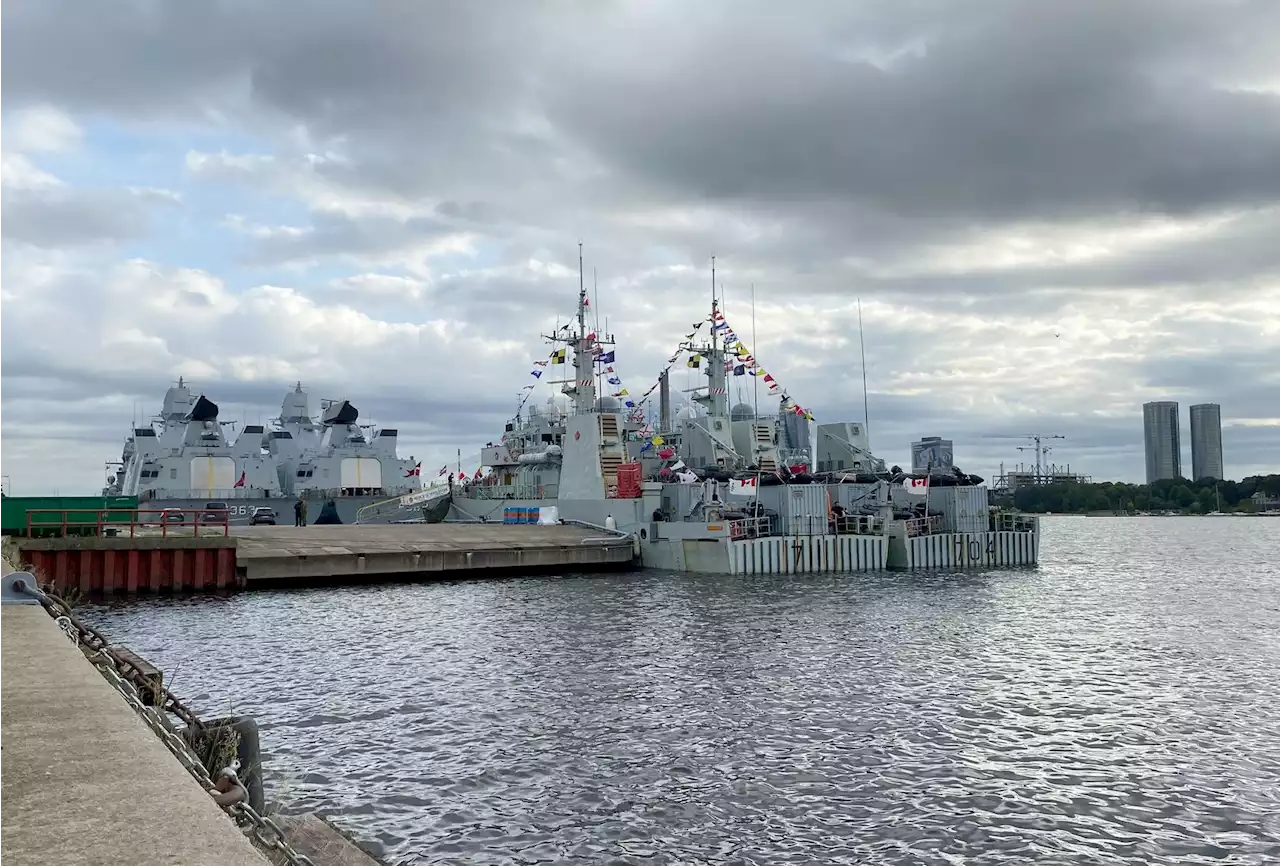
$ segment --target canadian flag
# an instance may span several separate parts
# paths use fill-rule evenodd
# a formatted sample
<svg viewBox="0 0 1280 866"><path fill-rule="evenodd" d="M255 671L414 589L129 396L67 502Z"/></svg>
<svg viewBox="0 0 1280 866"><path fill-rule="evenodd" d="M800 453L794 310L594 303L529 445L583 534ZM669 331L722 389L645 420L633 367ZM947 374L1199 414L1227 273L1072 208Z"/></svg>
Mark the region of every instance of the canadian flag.
<svg viewBox="0 0 1280 866"><path fill-rule="evenodd" d="M421 462L418 462L417 464L405 473L405 477L417 477L421 475Z"/></svg>
<svg viewBox="0 0 1280 866"><path fill-rule="evenodd" d="M749 496L756 496L758 491L756 476L744 479L731 479L729 482L729 493L734 495Z"/></svg>
<svg viewBox="0 0 1280 866"><path fill-rule="evenodd" d="M246 483L246 472L242 471L238 479L233 486L235 488L243 488Z"/></svg>
<svg viewBox="0 0 1280 866"><path fill-rule="evenodd" d="M901 482L904 489L910 492L923 493L927 491L929 478L906 478Z"/></svg>

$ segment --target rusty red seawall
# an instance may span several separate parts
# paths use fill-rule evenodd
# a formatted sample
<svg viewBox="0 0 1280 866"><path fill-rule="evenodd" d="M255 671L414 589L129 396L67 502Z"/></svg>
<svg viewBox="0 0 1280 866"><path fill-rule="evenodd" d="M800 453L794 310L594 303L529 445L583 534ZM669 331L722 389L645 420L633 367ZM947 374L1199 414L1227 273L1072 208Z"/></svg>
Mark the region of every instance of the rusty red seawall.
<svg viewBox="0 0 1280 866"><path fill-rule="evenodd" d="M236 539L225 537L200 537L196 538L96 538L31 540L20 543L21 557L42 580L60 594L75 590L87 594L211 591L241 588L244 582L236 573Z"/></svg>
<svg viewBox="0 0 1280 866"><path fill-rule="evenodd" d="M21 562L32 569L40 583L61 594L74 590L87 595L200 592L275 586L309 587L341 582L358 583L400 579L427 579L441 575L478 577L538 573L587 573L636 567L639 559L638 541L628 536L573 525L433 524L314 526L303 527L234 527L225 535L218 531L196 535L157 534L14 539Z"/></svg>

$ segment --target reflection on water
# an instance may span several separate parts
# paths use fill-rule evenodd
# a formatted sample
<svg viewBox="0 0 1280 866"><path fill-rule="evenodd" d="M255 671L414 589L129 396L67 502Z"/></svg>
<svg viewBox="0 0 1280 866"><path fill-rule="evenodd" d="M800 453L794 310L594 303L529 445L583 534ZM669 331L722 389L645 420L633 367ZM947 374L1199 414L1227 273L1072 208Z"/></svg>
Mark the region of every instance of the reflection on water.
<svg viewBox="0 0 1280 866"><path fill-rule="evenodd" d="M290 811L322 811L394 862L502 864L549 863L1169 864L1280 863L1280 520L1059 518L1046 521L1042 568L981 573L736 578L649 573L242 594L228 599L130 601L88 611L86 617L164 668L176 691L205 714L248 713L261 721L270 791Z"/></svg>

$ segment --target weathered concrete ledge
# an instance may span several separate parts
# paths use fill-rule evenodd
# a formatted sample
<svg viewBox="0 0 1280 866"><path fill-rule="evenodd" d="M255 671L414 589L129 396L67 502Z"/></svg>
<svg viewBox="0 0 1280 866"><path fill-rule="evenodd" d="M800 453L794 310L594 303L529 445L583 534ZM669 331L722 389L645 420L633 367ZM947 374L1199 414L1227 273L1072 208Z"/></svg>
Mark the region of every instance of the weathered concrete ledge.
<svg viewBox="0 0 1280 866"><path fill-rule="evenodd" d="M503 571L588 570L632 565L637 560L633 541L628 538L606 536L595 530L569 525L541 526L490 524L400 524L291 527L249 527L233 529L237 542L237 569L248 584L269 581L302 584L314 579L371 579L413 575Z"/></svg>
<svg viewBox="0 0 1280 866"><path fill-rule="evenodd" d="M108 682L92 666L39 605L5 605L0 614L0 727L4 745L4 776L0 794L5 828L0 846L4 866L45 866L51 864L154 866L263 866L268 863Z"/></svg>
<svg viewBox="0 0 1280 866"><path fill-rule="evenodd" d="M33 551L71 551L76 550L119 551L182 550L236 548L238 539L233 535L215 534L211 529L208 535L193 536L172 534L167 536L157 534L105 537L82 537L74 536L26 539L15 539L15 546L24 554Z"/></svg>

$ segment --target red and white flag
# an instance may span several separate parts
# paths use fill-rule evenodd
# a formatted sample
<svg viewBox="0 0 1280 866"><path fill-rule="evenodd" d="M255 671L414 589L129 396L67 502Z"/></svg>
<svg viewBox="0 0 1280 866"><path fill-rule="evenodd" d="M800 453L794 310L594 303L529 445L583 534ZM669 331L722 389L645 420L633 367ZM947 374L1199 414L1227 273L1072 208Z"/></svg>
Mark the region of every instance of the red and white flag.
<svg viewBox="0 0 1280 866"><path fill-rule="evenodd" d="M744 479L731 479L729 482L729 493L734 495L747 496L753 496L757 495L758 489L756 476Z"/></svg>
<svg viewBox="0 0 1280 866"><path fill-rule="evenodd" d="M923 493L927 491L929 478L906 478L901 482L904 489L910 492Z"/></svg>
<svg viewBox="0 0 1280 866"><path fill-rule="evenodd" d="M447 464L439 470L438 477L444 477L448 472L448 466Z"/></svg>
<svg viewBox="0 0 1280 866"><path fill-rule="evenodd" d="M421 462L418 462L417 464L405 473L405 477L420 477L421 473Z"/></svg>
<svg viewBox="0 0 1280 866"><path fill-rule="evenodd" d="M246 472L242 470L238 479L232 487L241 488L245 486L246 482Z"/></svg>

